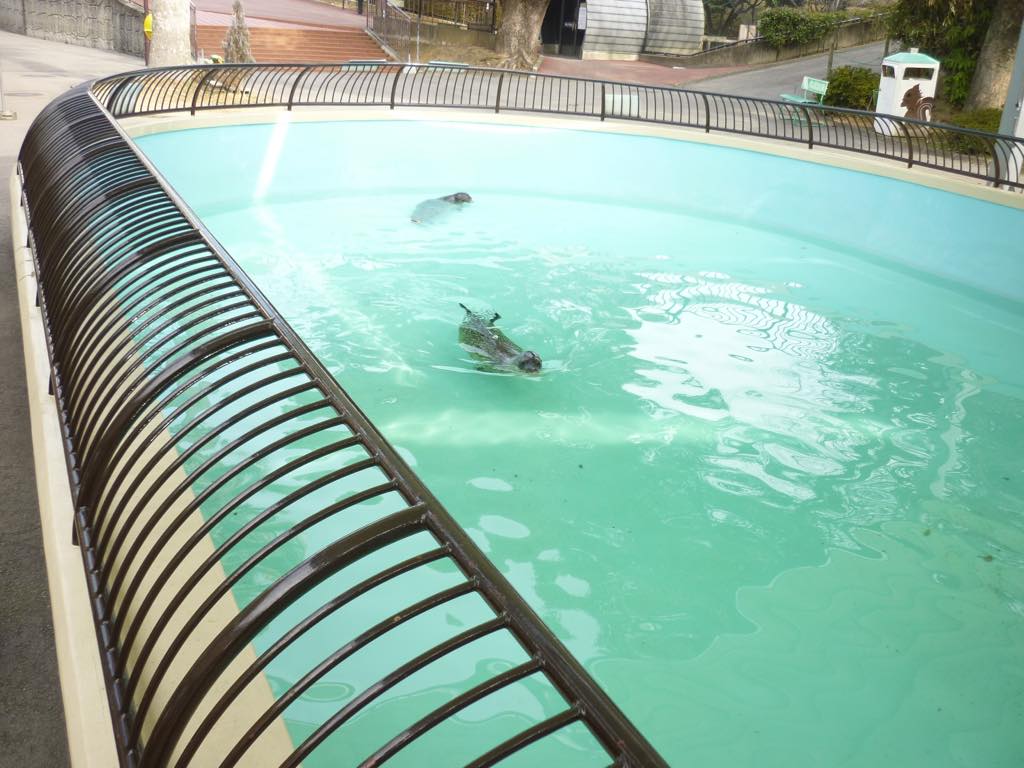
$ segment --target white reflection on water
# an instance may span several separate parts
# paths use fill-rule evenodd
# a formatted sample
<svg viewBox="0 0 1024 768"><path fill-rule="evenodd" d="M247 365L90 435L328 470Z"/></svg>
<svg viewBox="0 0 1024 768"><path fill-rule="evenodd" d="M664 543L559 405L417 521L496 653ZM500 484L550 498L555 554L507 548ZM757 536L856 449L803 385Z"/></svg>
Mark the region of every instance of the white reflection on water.
<svg viewBox="0 0 1024 768"><path fill-rule="evenodd" d="M664 424L671 443L673 426L697 420L711 425L714 440L700 459L699 477L713 490L735 497L755 498L781 509L797 509L809 504L810 521L829 544L858 550L849 525L870 524L901 514L901 486L911 480L932 480L932 493L941 497L946 475L956 469L965 400L977 391L968 376L951 403L935 402L949 427L940 433L933 421L922 420L923 392L918 391L919 376L899 379L909 384L897 386L876 376L874 361L886 339L861 333L790 298L800 288L782 285L777 291L736 281L723 274L640 273L641 304L628 311L636 326L625 330L633 343L629 355L639 363L621 388L642 400L650 415ZM730 510L733 523L756 527L740 507ZM653 449L648 461L658 459Z"/></svg>
<svg viewBox="0 0 1024 768"><path fill-rule="evenodd" d="M640 276L647 281L645 296L648 304L629 312L639 327L627 330L634 343L631 356L652 364L635 370L641 381L626 384L623 389L653 403L659 408L714 422L730 415L744 422L771 428L775 419L798 416L784 401L765 400L765 395L799 395L799 399L832 404L840 394L823 365L838 346L838 331L830 320L800 305L767 295L767 289L736 282L710 282L691 277L647 273Z"/></svg>

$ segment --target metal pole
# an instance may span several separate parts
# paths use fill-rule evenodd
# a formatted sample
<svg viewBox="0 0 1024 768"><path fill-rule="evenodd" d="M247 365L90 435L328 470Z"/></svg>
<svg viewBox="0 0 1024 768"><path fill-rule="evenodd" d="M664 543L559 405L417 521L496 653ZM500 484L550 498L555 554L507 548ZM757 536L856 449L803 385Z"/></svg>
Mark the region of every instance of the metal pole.
<svg viewBox="0 0 1024 768"><path fill-rule="evenodd" d="M1024 25L1022 25L1017 45L1015 63L999 127L999 132L1008 135L1015 135L1015 129L1018 124L1018 117L1024 104Z"/></svg>
<svg viewBox="0 0 1024 768"><path fill-rule="evenodd" d="M3 82L2 69L2 62L0 62L0 120L14 120L18 117L14 112L9 110L6 105Z"/></svg>
<svg viewBox="0 0 1024 768"><path fill-rule="evenodd" d="M577 49L578 39L578 17L580 0L576 0L576 5L572 22L572 54L575 59L579 54Z"/></svg>
<svg viewBox="0 0 1024 768"><path fill-rule="evenodd" d="M149 67L150 51L151 40L144 35L144 62L145 66ZM150 0L143 0L144 19L150 15Z"/></svg>

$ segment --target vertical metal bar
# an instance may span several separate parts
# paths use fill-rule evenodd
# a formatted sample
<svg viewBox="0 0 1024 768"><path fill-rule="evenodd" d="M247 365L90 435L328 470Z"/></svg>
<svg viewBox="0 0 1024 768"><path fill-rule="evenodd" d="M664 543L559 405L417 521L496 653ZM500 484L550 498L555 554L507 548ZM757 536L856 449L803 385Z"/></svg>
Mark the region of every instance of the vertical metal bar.
<svg viewBox="0 0 1024 768"><path fill-rule="evenodd" d="M996 189L1001 188L1001 170L997 147L997 139L989 139L989 146L991 154L993 172L991 180ZM1024 29L1022 29L1022 34L1024 34Z"/></svg>
<svg viewBox="0 0 1024 768"><path fill-rule="evenodd" d="M400 65L393 81L390 98L390 109L395 110L396 93L399 81L406 68L405 65Z"/></svg>
<svg viewBox="0 0 1024 768"><path fill-rule="evenodd" d="M914 162L913 149L913 141L907 124L903 120L898 120L898 123L907 139L908 156L907 165L908 169L912 167Z"/></svg>
<svg viewBox="0 0 1024 768"><path fill-rule="evenodd" d="M114 106L119 96L135 78L131 76L126 76L111 91L106 101L105 106L109 112L114 113Z"/></svg>
<svg viewBox="0 0 1024 768"><path fill-rule="evenodd" d="M292 85L288 98L287 108L289 112L292 110L295 93L300 82L307 73L314 68L311 66L306 66L298 75Z"/></svg>
<svg viewBox="0 0 1024 768"><path fill-rule="evenodd" d="M201 91L207 80L211 78L215 70L211 65L211 68L206 72L197 85L192 97L191 104L190 113L193 117L196 112L198 98Z"/></svg>

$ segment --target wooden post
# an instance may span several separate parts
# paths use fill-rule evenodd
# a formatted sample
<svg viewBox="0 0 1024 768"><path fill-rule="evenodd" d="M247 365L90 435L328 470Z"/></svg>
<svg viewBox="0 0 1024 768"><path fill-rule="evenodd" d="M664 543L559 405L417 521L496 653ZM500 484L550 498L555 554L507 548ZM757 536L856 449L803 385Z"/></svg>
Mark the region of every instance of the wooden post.
<svg viewBox="0 0 1024 768"><path fill-rule="evenodd" d="M149 67L150 49L151 42L148 35L144 34L144 62L145 66ZM144 21L150 14L150 0L144 0L143 5L143 9Z"/></svg>

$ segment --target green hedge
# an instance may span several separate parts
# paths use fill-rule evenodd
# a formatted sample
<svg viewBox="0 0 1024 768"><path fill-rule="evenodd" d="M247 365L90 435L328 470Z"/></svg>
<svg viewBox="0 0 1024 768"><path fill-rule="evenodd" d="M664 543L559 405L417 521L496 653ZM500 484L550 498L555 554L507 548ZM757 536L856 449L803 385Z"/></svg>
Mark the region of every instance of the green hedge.
<svg viewBox="0 0 1024 768"><path fill-rule="evenodd" d="M829 83L824 99L826 105L873 111L875 107L875 93L879 85L879 73L871 69L859 67L843 66L834 69L828 79Z"/></svg>
<svg viewBox="0 0 1024 768"><path fill-rule="evenodd" d="M961 127L994 133L998 133L1002 114L1001 110L994 108L960 112L950 117L949 122L954 125Z"/></svg>
<svg viewBox="0 0 1024 768"><path fill-rule="evenodd" d="M841 13L825 13L805 11L792 8L770 8L761 14L758 21L758 33L773 47L777 49L790 46L807 44L822 39L844 19L845 15Z"/></svg>
<svg viewBox="0 0 1024 768"><path fill-rule="evenodd" d="M960 112L948 118L948 123L960 127L998 134L1002 110L992 108L978 110ZM982 138L966 135L956 135L951 140L952 148L957 151L969 154L987 154L990 150L990 143Z"/></svg>

